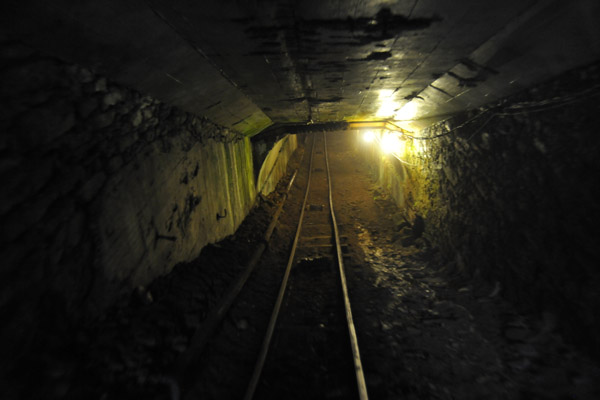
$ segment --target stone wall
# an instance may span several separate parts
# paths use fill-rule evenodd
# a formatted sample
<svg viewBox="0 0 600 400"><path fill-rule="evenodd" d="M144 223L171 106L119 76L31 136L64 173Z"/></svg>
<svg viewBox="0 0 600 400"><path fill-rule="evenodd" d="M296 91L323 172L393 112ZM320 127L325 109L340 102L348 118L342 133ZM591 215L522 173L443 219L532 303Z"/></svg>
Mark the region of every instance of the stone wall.
<svg viewBox="0 0 600 400"><path fill-rule="evenodd" d="M485 111L455 117L419 133L428 137L443 135L437 139L412 142L412 150L407 152L407 160L418 165L408 168L412 175L404 192L408 214L426 216L427 237L439 246L443 254L467 273L480 274L501 285L501 293L524 311L545 312L560 318L562 331L575 342L584 345L596 355L600 356L600 319L597 312L600 307L600 242L598 224L600 220L600 186L597 179L600 174L600 150L598 130L600 123L600 66L596 64L566 73L553 80L491 106Z"/></svg>
<svg viewBox="0 0 600 400"><path fill-rule="evenodd" d="M2 99L0 110L0 172L2 187L0 193L1 259L0 280L0 355L7 365L33 345L46 347L44 331L59 331L97 313L120 296L170 270L176 263L193 259L207 243L216 241L234 232L254 203L256 192L253 171L251 144L248 139L199 117L181 111L117 84L83 67L64 62L15 43L1 43L0 83Z"/></svg>

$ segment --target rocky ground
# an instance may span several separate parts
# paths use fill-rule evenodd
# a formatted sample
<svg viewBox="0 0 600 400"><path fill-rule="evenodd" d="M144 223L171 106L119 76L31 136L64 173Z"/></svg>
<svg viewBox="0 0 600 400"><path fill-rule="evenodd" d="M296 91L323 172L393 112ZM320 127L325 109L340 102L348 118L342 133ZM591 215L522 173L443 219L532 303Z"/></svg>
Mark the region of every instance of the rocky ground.
<svg viewBox="0 0 600 400"><path fill-rule="evenodd" d="M421 235L420 222L413 221L409 228L398 214L398 209L373 182L368 166L356 161L355 145L339 136L331 136L330 145L337 150L332 158L341 222L351 227L348 236L356 240L353 244L356 253L349 271L349 282L371 398L405 399L600 399L600 371L598 364L564 343L556 331L556 322L553 315L519 315L512 306L502 299L502 289L498 284L485 282L479 276L462 276L453 263L446 263Z"/></svg>
<svg viewBox="0 0 600 400"><path fill-rule="evenodd" d="M422 221L404 221L399 210L374 183L369 167L358 157L352 137L346 134L329 134L330 160L334 182L334 204L343 235L347 237L350 257L346 264L351 299L370 397L378 399L600 399L600 369L597 362L588 358L563 341L556 331L557 320L551 315L520 315L502 297L502 287L477 277L461 275L452 263L445 262L422 235ZM22 398L117 399L141 398L146 399L240 399L250 375L287 258L287 251L294 231L304 177L300 173L269 248L208 348L189 370L185 386L173 376L173 364L188 350L191 338L226 288L241 271L265 229L287 182L282 182L276 192L260 202L235 235L204 249L197 261L176 267L170 274L158 279L146 288L140 288L126 301L113 308L103 319L84 329L73 329L73 339L55 338L62 343L51 352L42 352L29 376L9 398ZM301 145L291 167L299 165L303 150Z"/></svg>

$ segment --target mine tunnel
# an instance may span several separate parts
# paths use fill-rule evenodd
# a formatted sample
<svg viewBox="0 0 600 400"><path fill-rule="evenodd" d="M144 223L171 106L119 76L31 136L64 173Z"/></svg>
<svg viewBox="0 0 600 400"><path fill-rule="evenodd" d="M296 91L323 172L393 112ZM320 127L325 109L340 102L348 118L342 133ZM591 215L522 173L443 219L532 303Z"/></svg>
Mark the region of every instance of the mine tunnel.
<svg viewBox="0 0 600 400"><path fill-rule="evenodd" d="M600 399L600 292L599 249L600 3L596 0L393 0L218 0L37 1L4 0L0 11L0 173L1 179L0 222L0 398L6 399Z"/></svg>

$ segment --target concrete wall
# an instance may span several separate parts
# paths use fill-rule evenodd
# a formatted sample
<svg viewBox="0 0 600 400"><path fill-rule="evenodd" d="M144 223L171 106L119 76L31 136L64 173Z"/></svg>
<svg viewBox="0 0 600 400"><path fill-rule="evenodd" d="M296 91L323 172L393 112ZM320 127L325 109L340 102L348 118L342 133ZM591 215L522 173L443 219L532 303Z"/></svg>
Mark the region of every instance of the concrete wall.
<svg viewBox="0 0 600 400"><path fill-rule="evenodd" d="M193 259L207 243L216 241L234 232L254 203L256 192L253 174L251 145L248 139L208 121L121 86L80 66L66 63L15 43L0 43L2 102L0 113L0 172L2 187L0 193L1 259L0 284L1 356L8 365L32 344L44 346L44 332L51 329L58 331L87 317L92 317L122 294L169 271L176 263Z"/></svg>
<svg viewBox="0 0 600 400"><path fill-rule="evenodd" d="M285 137L277 141L274 145L268 152L263 162L258 175L257 182L257 191L263 195L267 195L273 191L279 181L286 173L288 162L297 147L297 135L286 135ZM262 142L258 145L266 146L268 143Z"/></svg>
<svg viewBox="0 0 600 400"><path fill-rule="evenodd" d="M600 258L598 226L600 219L600 187L596 179L600 174L600 137L597 132L600 121L598 90L600 86L600 66L596 64L566 73L548 82L505 100L493 109L446 136L425 142L426 150L420 141L409 142L405 158L417 166L402 166L403 172L387 179L394 165L389 161L378 164L380 183L391 188L399 204L405 206L405 213L412 216L419 214L426 217L426 236L439 247L445 257L466 273L480 273L491 281L500 283L503 295L525 312L546 312L559 317L563 331L572 341L588 347L596 356L600 355L598 310L600 306ZM419 133L424 136L443 135L478 114L460 115ZM394 189L400 181L404 182L400 191Z"/></svg>
<svg viewBox="0 0 600 400"><path fill-rule="evenodd" d="M56 0L49 2L34 0L8 0L0 3L0 37L22 41L65 60L89 67L121 84L188 112L206 117L217 124L231 128L250 136L254 135L271 124L270 119L242 92L243 83L234 81L218 67L218 54L211 54L211 60L202 52L214 46L206 46L200 37L192 39L188 30L207 29L206 22L200 23L200 15L191 16L190 12L176 12L175 3L171 2L164 9L156 2L133 0L118 2L107 0L84 1ZM183 14L196 24L175 27ZM211 8L206 2L193 3L194 9L205 12ZM221 20L218 32L222 31L225 21ZM248 44L238 44L247 50Z"/></svg>
<svg viewBox="0 0 600 400"><path fill-rule="evenodd" d="M406 209L406 198L407 186L409 182L410 172L406 166L392 156L383 153L380 148L378 142L364 143L362 138L363 132L359 131L355 132L356 145L356 149L367 159L371 166L377 185L386 190L398 207L402 209Z"/></svg>

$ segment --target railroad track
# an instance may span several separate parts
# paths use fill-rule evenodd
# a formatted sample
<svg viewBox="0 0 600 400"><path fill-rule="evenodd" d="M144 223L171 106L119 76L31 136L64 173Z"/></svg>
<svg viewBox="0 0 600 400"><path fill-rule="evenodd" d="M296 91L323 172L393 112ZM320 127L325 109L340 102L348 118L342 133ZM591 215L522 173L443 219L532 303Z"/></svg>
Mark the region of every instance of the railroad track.
<svg viewBox="0 0 600 400"><path fill-rule="evenodd" d="M314 398L366 400L368 397L351 309L343 263L345 249L344 238L340 237L334 212L325 133L313 135L310 157L304 159L308 167L308 180L296 232L279 292L254 370L243 399L303 399Z"/></svg>

